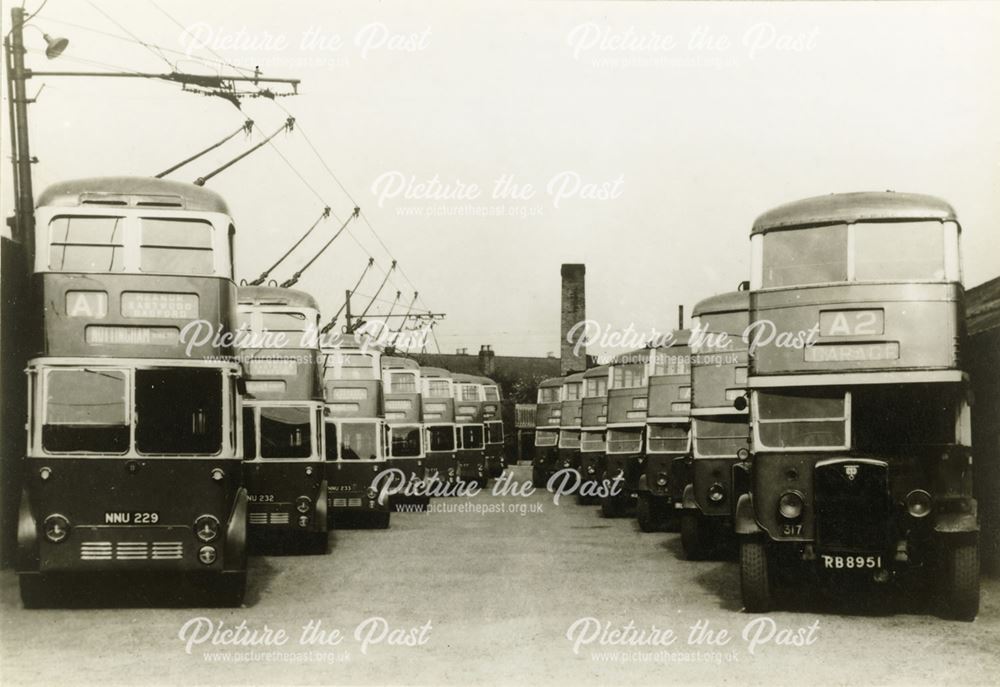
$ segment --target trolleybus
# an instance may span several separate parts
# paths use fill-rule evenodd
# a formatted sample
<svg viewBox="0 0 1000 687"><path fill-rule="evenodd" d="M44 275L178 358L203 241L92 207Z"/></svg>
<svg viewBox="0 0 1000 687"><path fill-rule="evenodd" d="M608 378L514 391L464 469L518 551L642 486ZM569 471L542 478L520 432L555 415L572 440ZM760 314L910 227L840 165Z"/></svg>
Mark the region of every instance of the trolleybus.
<svg viewBox="0 0 1000 687"><path fill-rule="evenodd" d="M27 368L28 394L27 451L19 515L17 570L25 606L59 603L61 592L79 596L77 584L112 580L159 581L168 590L203 592L208 603L240 604L245 591L247 498L241 468L240 371L224 338L235 330L236 288L232 278L233 221L223 199L211 191L188 184L146 178L112 177L63 182L49 187L37 200L32 294L42 335Z"/></svg>
<svg viewBox="0 0 1000 687"><path fill-rule="evenodd" d="M327 489L323 440L323 399L320 352L317 336L319 309L312 296L301 291L269 286L240 286L237 294L240 328L238 353L246 382L242 414L243 428L244 477L249 499L249 531L252 544L325 554L328 540Z"/></svg>
<svg viewBox="0 0 1000 687"><path fill-rule="evenodd" d="M422 411L422 422L424 433L425 459L425 479L428 485L441 484L449 485L457 479L457 470L455 404L452 374L443 368L420 367L423 394Z"/></svg>
<svg viewBox="0 0 1000 687"><path fill-rule="evenodd" d="M837 194L797 201L767 212L756 220L751 233L750 376L753 457L747 462L749 488L737 505L735 528L740 537L741 583L744 604L748 611L766 611L781 594L775 572L809 571L821 577L885 582L902 573L921 573L937 586L945 615L973 619L979 605L978 534L973 490L967 381L959 362L964 316L959 249L960 228L953 208L940 199L922 195L886 192Z"/></svg>
<svg viewBox="0 0 1000 687"><path fill-rule="evenodd" d="M483 419L485 435L485 442L487 473L490 477L499 477L506 467L504 427L502 417L502 400L499 386L496 381L487 377L479 377L478 381L482 384L484 397L483 402Z"/></svg>
<svg viewBox="0 0 1000 687"><path fill-rule="evenodd" d="M391 514L388 494L379 488L378 476L388 468L385 447L380 357L381 353L373 343L361 335L346 334L336 346L323 345L324 375L324 424L329 517L332 525L338 527L355 518L361 519L371 526L382 529L389 527Z"/></svg>
<svg viewBox="0 0 1000 687"><path fill-rule="evenodd" d="M458 464L458 479L463 482L474 482L484 489L489 479L486 461L485 432L483 421L483 405L484 391L478 377L456 372L453 376L455 399L457 460Z"/></svg>
<svg viewBox="0 0 1000 687"><path fill-rule="evenodd" d="M394 501L426 501L426 497L405 495L422 491L425 477L423 432L421 423L422 409L421 381L419 364L412 359L383 353L381 360L386 443L386 452L390 467L405 477L405 485L399 485L399 495Z"/></svg>
<svg viewBox="0 0 1000 687"><path fill-rule="evenodd" d="M565 469L578 470L580 462L580 446L582 419L582 404L584 373L570 373L563 378L561 395L558 451L556 469L561 470Z"/></svg>

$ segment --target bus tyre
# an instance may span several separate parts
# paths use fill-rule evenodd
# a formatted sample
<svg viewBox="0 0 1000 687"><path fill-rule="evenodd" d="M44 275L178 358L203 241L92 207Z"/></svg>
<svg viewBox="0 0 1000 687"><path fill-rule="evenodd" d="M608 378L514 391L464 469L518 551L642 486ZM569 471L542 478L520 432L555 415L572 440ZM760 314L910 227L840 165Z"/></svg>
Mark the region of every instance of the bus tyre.
<svg viewBox="0 0 1000 687"><path fill-rule="evenodd" d="M374 513L372 524L375 529L388 529L390 525L391 511L378 511Z"/></svg>
<svg viewBox="0 0 1000 687"><path fill-rule="evenodd" d="M946 543L944 586L942 597L945 605L943 615L954 620L973 621L978 613L980 600L979 563L978 541L965 541Z"/></svg>
<svg viewBox="0 0 1000 687"><path fill-rule="evenodd" d="M657 519L652 497L648 492L639 492L637 497L636 514L639 527L642 532L653 532L657 531L659 523Z"/></svg>
<svg viewBox="0 0 1000 687"><path fill-rule="evenodd" d="M622 516L624 512L624 500L619 497L613 496L603 496L600 502L602 518L617 518Z"/></svg>
<svg viewBox="0 0 1000 687"><path fill-rule="evenodd" d="M35 609L48 608L54 606L54 600L50 593L50 587L42 575L25 575L19 575L19 585L22 604L25 609Z"/></svg>
<svg viewBox="0 0 1000 687"><path fill-rule="evenodd" d="M695 511L685 510L681 516L681 542L686 558L691 561L702 560L706 554L706 543L703 539L705 534L699 514Z"/></svg>
<svg viewBox="0 0 1000 687"><path fill-rule="evenodd" d="M545 485L546 479L545 481L544 471L538 466L533 466L532 471L532 484L536 490L537 489L541 488Z"/></svg>
<svg viewBox="0 0 1000 687"><path fill-rule="evenodd" d="M740 544L740 575L742 600L746 611L752 613L760 613L769 611L772 604L769 573L769 564L767 550L762 538L758 536L748 536L742 538Z"/></svg>

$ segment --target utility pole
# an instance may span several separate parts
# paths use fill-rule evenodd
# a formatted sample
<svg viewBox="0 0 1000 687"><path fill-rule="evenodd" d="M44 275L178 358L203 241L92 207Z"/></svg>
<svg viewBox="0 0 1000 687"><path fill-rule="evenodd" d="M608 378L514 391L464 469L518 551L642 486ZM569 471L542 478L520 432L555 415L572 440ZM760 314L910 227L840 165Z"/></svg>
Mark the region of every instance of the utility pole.
<svg viewBox="0 0 1000 687"><path fill-rule="evenodd" d="M10 99L13 160L12 160L15 190L15 212L14 223L11 227L13 240L24 246L28 265L33 263L33 246L31 240L34 222L32 177L27 114L26 75L24 63L25 51L23 41L25 10L19 6L11 9L11 30L5 41L5 48L7 64L8 92Z"/></svg>

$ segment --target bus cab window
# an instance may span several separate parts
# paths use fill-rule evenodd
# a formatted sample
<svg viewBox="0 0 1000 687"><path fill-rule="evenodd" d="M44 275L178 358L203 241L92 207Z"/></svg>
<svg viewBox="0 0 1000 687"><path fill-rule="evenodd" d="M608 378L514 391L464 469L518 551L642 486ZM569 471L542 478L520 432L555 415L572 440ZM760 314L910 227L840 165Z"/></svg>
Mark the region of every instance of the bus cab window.
<svg viewBox="0 0 1000 687"><path fill-rule="evenodd" d="M46 392L42 431L42 443L44 450L55 453L70 452L84 452L122 454L128 451L130 416L126 401L127 396L126 373L120 370L76 369L72 370L49 370L46 375Z"/></svg>
<svg viewBox="0 0 1000 687"><path fill-rule="evenodd" d="M755 416L762 448L780 449L795 448L846 448L848 408L846 391L830 388L805 388L776 391L758 392Z"/></svg>
<svg viewBox="0 0 1000 687"><path fill-rule="evenodd" d="M648 450L652 453L681 453L687 451L689 443L689 434L687 426L678 424L664 424L662 425L649 425L648 430Z"/></svg>
<svg viewBox="0 0 1000 687"><path fill-rule="evenodd" d="M483 427L479 425L465 425L461 427L462 439L462 447L468 449L481 449L484 447L483 440Z"/></svg>
<svg viewBox="0 0 1000 687"><path fill-rule="evenodd" d="M262 458L307 458L312 455L311 434L311 414L309 409L304 407L295 407L278 406L260 409L260 437Z"/></svg>
<svg viewBox="0 0 1000 687"><path fill-rule="evenodd" d="M958 410L958 399L956 394L949 394L939 385L908 384L904 385L876 385L865 387L856 387L852 392L852 438L854 447L860 451L884 451L893 447L912 446L939 446L953 444L956 440L956 418Z"/></svg>
<svg viewBox="0 0 1000 687"><path fill-rule="evenodd" d="M137 451L146 454L217 454L222 448L223 379L219 370L193 368L187 369L169 369L138 369L135 374L135 404L137 419L135 434Z"/></svg>
<svg viewBox="0 0 1000 687"><path fill-rule="evenodd" d="M748 447L748 435L747 418L741 415L736 416L724 416L698 417L694 419L694 440L695 456L700 457L735 457L739 449Z"/></svg>
<svg viewBox="0 0 1000 687"><path fill-rule="evenodd" d="M455 449L455 434L451 426L445 425L443 426L433 426L427 428L427 436L428 450L436 452L447 451L451 451Z"/></svg>

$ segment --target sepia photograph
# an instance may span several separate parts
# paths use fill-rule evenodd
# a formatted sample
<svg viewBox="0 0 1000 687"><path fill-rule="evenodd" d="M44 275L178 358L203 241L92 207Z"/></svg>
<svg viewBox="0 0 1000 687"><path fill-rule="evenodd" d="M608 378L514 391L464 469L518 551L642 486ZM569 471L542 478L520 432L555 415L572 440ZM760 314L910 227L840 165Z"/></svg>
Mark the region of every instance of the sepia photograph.
<svg viewBox="0 0 1000 687"><path fill-rule="evenodd" d="M996 685L1000 670L1000 3L982 1L496 0L0 0L4 52L0 146L0 686L299 686L733 685L770 687Z"/></svg>

